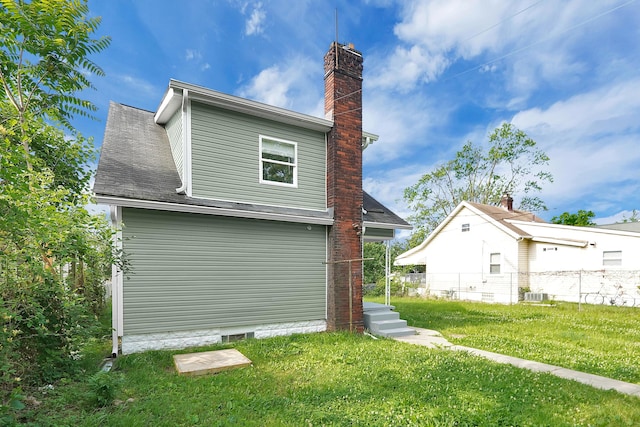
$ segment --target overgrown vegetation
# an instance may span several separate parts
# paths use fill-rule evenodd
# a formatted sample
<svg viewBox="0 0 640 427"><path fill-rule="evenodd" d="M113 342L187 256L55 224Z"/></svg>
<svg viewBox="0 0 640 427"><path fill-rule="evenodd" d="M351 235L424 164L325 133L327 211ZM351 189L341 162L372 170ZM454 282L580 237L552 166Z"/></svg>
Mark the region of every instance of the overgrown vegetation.
<svg viewBox="0 0 640 427"><path fill-rule="evenodd" d="M110 43L107 38L91 38L100 22L100 18L89 18L86 1L42 0L0 0L0 174L0 317L3 323L0 332L0 416L7 423L12 412L24 405L22 389L45 385L73 374L81 348L98 329L97 315L104 310L104 279L116 257L111 250L112 232L104 218L91 215L85 207L90 201L88 187L94 153L91 141L75 131L70 122L74 115L90 116L96 108L89 102L77 97L76 93L92 87L87 75L103 75L102 70L87 57L102 50Z"/></svg>
<svg viewBox="0 0 640 427"><path fill-rule="evenodd" d="M99 407L91 395L88 380L52 390L46 396L34 395L42 404L38 407L29 407L22 412L22 421L44 426L63 425L86 426L104 425L125 426L189 426L196 425L219 426L235 425L250 426L333 426L356 425L379 426L479 426L518 425L522 426L637 425L640 421L638 398L595 389L586 385L491 362L462 352L426 348L384 339L374 340L366 336L343 333L324 333L238 342L233 345L254 362L251 367L198 377L180 376L175 373L171 356L177 352L155 351L121 357L108 375L122 376L124 382L109 406ZM228 346L212 346L197 350L221 349Z"/></svg>
<svg viewBox="0 0 640 427"><path fill-rule="evenodd" d="M530 305L526 304L506 305L414 298L393 298L392 303L410 325L439 331L452 343L542 362L625 381L640 384L640 367L637 362L640 358L640 308L583 305L579 311L576 303L556 303L552 305Z"/></svg>

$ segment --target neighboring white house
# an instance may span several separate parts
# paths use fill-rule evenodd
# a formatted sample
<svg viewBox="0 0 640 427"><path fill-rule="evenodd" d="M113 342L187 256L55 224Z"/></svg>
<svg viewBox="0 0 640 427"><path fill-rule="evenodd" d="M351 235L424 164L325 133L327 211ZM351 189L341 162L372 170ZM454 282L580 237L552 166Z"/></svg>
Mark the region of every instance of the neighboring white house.
<svg viewBox="0 0 640 427"><path fill-rule="evenodd" d="M418 246L398 256L395 265L426 265L426 277L420 286L422 292L455 298L507 303L518 301L518 295L526 290L536 294L547 294L548 298L567 301L585 301L586 294L606 296L605 300L625 296L626 301L640 305L640 233L601 228L568 226L547 223L531 213L512 209L512 199L506 194L499 207L467 202L460 203L448 217Z"/></svg>

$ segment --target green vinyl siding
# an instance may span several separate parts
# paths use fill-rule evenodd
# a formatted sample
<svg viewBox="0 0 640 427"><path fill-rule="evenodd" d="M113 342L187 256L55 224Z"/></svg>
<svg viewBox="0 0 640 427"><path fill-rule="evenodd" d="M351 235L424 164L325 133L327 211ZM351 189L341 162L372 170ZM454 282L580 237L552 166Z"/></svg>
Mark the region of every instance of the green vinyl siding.
<svg viewBox="0 0 640 427"><path fill-rule="evenodd" d="M265 324L301 321L324 320L326 311L326 232L325 227L313 225L309 231L306 224L301 224L222 217L206 215L123 208L123 240L124 248L133 269L124 282L124 335Z"/></svg>
<svg viewBox="0 0 640 427"><path fill-rule="evenodd" d="M192 170L192 195L195 197L298 208L322 210L326 209L326 168L325 164L326 146L324 133L305 129L193 102L191 112ZM296 187L289 187L260 183L260 163L259 140L260 135L290 141L297 143L297 168L298 178Z"/></svg>
<svg viewBox="0 0 640 427"><path fill-rule="evenodd" d="M165 128L170 142L171 150L176 167L180 177L184 182L183 171L184 173L183 164L184 159L183 150L183 135L182 114L181 110L177 110L165 125Z"/></svg>

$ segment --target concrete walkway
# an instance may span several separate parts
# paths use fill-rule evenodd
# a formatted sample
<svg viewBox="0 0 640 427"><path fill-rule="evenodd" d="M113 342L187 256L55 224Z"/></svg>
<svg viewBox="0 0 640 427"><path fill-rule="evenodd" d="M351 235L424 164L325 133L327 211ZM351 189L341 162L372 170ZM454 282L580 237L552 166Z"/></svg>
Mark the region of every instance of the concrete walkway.
<svg viewBox="0 0 640 427"><path fill-rule="evenodd" d="M521 368L530 370L536 372L545 372L565 379L574 380L591 386L597 388L607 390L612 389L624 394L636 396L640 398L640 385L625 382L596 375L581 372L547 364L518 358L463 346L454 345L450 343L437 331L419 328L413 328L417 331L415 335L393 338L399 341L424 346L431 348L443 348L458 351L465 351L475 355L480 356L499 363L508 364Z"/></svg>

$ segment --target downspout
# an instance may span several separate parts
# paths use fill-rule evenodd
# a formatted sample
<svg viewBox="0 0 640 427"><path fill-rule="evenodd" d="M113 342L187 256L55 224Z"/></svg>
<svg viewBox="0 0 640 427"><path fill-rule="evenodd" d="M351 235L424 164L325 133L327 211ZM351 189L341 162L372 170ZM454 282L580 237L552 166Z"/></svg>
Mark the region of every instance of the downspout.
<svg viewBox="0 0 640 427"><path fill-rule="evenodd" d="M123 334L123 305L122 301L123 295L123 273L115 263L112 267L112 357L117 357L119 350L119 339ZM119 253L122 249L122 245L121 216L122 212L120 207L116 205L111 205L110 210L111 224L115 231L113 237L113 245Z"/></svg>
<svg viewBox="0 0 640 427"><path fill-rule="evenodd" d="M181 194L188 194L188 190L190 179L189 175L190 171L190 166L191 154L188 145L190 133L189 129L190 127L188 112L188 99L189 93L187 89L183 90L181 111L182 117L182 135L183 157L182 186L176 189L176 193Z"/></svg>

